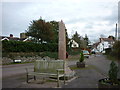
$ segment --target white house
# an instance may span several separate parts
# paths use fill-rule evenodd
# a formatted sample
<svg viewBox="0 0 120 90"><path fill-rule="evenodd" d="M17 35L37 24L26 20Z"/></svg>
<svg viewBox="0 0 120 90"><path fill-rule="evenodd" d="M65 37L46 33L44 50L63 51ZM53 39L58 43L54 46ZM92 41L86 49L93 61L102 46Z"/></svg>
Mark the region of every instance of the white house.
<svg viewBox="0 0 120 90"><path fill-rule="evenodd" d="M5 37L0 37L2 42L4 40L10 41L9 40L9 38Z"/></svg>
<svg viewBox="0 0 120 90"><path fill-rule="evenodd" d="M94 43L92 46L92 50L90 51L99 52L98 48L96 48L100 46L98 46L100 42L96 42L98 43Z"/></svg>
<svg viewBox="0 0 120 90"><path fill-rule="evenodd" d="M98 45L97 46L97 50L100 52L105 53L105 49L113 47L114 41L112 38L100 38L100 41Z"/></svg>
<svg viewBox="0 0 120 90"><path fill-rule="evenodd" d="M71 43L71 47L76 48L74 47L79 47L79 45L75 40L71 39L68 43L69 46Z"/></svg>
<svg viewBox="0 0 120 90"><path fill-rule="evenodd" d="M14 37L11 33L10 36L0 36L0 41L7 40L8 41L12 41L10 40L15 41L24 41L22 42L26 41L30 41L30 39L28 38L24 38Z"/></svg>
<svg viewBox="0 0 120 90"><path fill-rule="evenodd" d="M104 47L103 48L103 44L101 43L99 43L97 47L97 50L100 52L102 52Z"/></svg>

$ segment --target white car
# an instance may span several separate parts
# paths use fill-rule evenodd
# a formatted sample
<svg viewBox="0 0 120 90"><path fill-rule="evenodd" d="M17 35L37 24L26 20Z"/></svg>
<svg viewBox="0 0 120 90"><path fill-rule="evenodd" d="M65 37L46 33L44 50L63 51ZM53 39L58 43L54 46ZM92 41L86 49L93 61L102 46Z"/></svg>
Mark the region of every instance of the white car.
<svg viewBox="0 0 120 90"><path fill-rule="evenodd" d="M84 57L85 57L89 58L90 54L87 50L82 50L84 55Z"/></svg>

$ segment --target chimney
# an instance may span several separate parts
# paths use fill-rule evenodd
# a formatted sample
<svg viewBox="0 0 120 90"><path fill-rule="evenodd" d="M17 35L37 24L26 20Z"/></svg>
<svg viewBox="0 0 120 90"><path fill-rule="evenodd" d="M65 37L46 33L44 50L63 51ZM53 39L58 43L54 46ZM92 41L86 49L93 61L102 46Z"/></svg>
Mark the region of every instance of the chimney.
<svg viewBox="0 0 120 90"><path fill-rule="evenodd" d="M100 42L103 41L101 39L103 38L99 38Z"/></svg>
<svg viewBox="0 0 120 90"><path fill-rule="evenodd" d="M10 38L13 38L13 34L10 34Z"/></svg>

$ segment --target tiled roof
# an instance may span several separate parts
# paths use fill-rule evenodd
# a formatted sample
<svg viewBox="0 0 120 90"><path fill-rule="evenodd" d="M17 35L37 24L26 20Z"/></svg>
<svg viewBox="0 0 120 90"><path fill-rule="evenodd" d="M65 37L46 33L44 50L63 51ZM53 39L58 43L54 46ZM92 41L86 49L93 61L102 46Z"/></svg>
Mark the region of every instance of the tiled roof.
<svg viewBox="0 0 120 90"><path fill-rule="evenodd" d="M104 41L113 42L114 40L110 38L99 38Z"/></svg>
<svg viewBox="0 0 120 90"><path fill-rule="evenodd" d="M94 42L93 47L97 47L98 46L100 42L96 42L98 43L95 43Z"/></svg>
<svg viewBox="0 0 120 90"><path fill-rule="evenodd" d="M1 36L0 35L0 40L1 40L5 38L9 39L10 40L18 41L22 41L26 39L27 38L23 38L13 37Z"/></svg>

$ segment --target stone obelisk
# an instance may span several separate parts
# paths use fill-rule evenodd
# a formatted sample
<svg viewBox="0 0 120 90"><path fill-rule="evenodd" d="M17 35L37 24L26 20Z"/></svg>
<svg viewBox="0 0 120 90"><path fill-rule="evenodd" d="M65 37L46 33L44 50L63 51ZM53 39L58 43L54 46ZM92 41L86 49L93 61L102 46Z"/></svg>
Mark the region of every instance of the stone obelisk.
<svg viewBox="0 0 120 90"><path fill-rule="evenodd" d="M65 60L65 73L66 77L73 77L75 73L75 72L71 70L68 66L66 58L66 35L65 28L66 30L65 25L62 20L59 22L59 57L57 57L61 60Z"/></svg>
<svg viewBox="0 0 120 90"><path fill-rule="evenodd" d="M59 21L59 59L65 60L66 58L66 39L65 30L65 26L62 20L61 21L60 23Z"/></svg>

